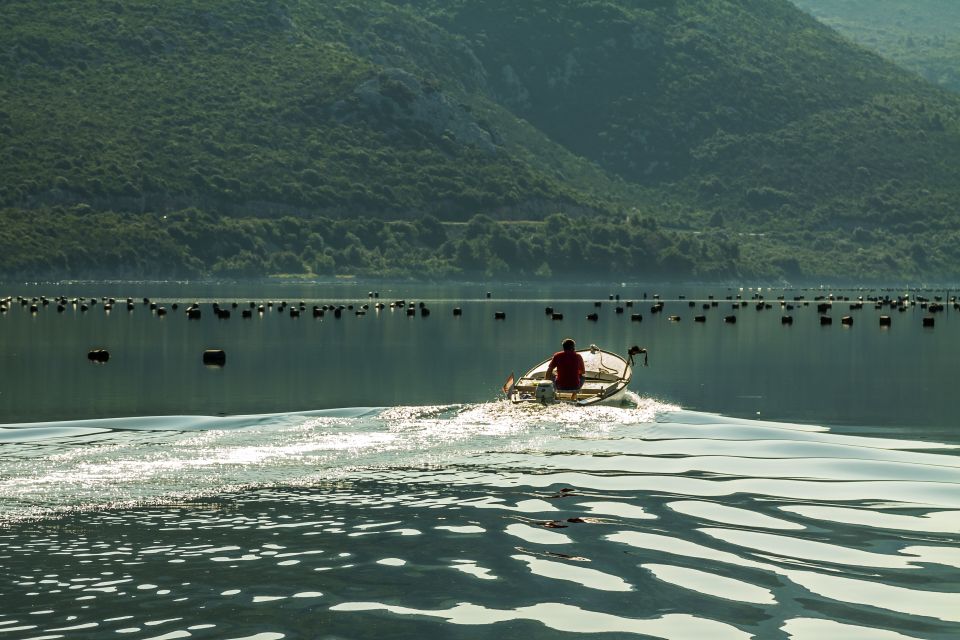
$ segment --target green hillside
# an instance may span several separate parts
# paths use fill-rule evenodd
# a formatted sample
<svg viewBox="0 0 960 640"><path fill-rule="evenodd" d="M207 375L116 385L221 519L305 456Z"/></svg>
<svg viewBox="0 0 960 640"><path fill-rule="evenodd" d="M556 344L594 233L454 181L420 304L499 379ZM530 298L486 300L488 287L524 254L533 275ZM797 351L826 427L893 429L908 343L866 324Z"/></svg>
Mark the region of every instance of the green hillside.
<svg viewBox="0 0 960 640"><path fill-rule="evenodd" d="M955 250L960 198L960 100L845 39L786 0L333 0L325 1L61 0L42 3L11 0L0 5L0 227L5 245L17 247L0 257L0 275L246 276L302 272L405 276L685 278L786 277L914 278L960 276Z"/></svg>
<svg viewBox="0 0 960 640"><path fill-rule="evenodd" d="M898 0L793 0L795 4L856 42L921 75L930 81L952 91L960 93L960 5L956 0L913 0L908 3Z"/></svg>
<svg viewBox="0 0 960 640"><path fill-rule="evenodd" d="M70 0L50 3L6 2L0 8L0 25L8 42L0 69L0 133L3 137L0 204L19 207L70 202L134 211L170 210L190 205L231 214L318 213L406 217L427 212L460 219L479 211L576 208L603 209L611 181L515 121L509 126L536 140L541 150L515 150L516 140L504 140L496 124L507 116L475 92L468 94L472 60L454 38L409 12L381 2L303 2L288 7L278 2L240 1L103 2ZM588 198L583 189L592 178L597 182Z"/></svg>
<svg viewBox="0 0 960 640"><path fill-rule="evenodd" d="M477 2L423 0L434 20L467 39L487 69L495 98L556 140L629 181L688 198L691 225L702 225L718 210L728 222L773 228L842 228L850 225L887 226L953 216L951 204L960 193L960 101L918 80L875 55L854 46L784 0L723 0L584 2L577 0L527 0L522 16L510 0ZM883 202L893 190L897 204Z"/></svg>

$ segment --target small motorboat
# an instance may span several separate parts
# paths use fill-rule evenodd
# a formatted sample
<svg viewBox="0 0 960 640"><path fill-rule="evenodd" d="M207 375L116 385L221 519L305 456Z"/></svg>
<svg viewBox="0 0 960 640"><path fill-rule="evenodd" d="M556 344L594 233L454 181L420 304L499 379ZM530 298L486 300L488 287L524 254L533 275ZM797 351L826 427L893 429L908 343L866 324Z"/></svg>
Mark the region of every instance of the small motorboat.
<svg viewBox="0 0 960 640"><path fill-rule="evenodd" d="M627 359L613 352L600 349L595 345L590 345L589 349L577 350L583 359L585 367L584 384L577 392L557 390L552 381L545 376L552 357L545 360L532 368L515 381L512 373L503 387L503 391L513 403L530 403L551 404L559 402L580 405L590 405L603 402L616 403L622 400L631 381L635 355L644 354L644 367L647 363L646 350L636 346L629 348Z"/></svg>

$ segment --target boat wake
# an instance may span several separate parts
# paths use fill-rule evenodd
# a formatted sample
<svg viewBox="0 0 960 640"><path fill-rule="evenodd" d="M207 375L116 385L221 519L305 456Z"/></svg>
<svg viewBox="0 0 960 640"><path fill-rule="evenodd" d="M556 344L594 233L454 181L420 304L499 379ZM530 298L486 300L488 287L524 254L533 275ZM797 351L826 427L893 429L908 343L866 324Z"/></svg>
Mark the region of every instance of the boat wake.
<svg viewBox="0 0 960 640"><path fill-rule="evenodd" d="M414 621L419 635L444 635L432 625L540 625L562 633L611 632L668 638L831 637L950 638L960 626L960 463L956 444L835 432L827 427L740 419L689 411L634 395L624 406L517 405L505 402L459 405L351 409L225 418L166 417L0 426L0 551L16 587L0 592L17 616L0 624L30 622L39 633L59 630L27 613L70 610L77 598L113 598L74 621L94 634L137 627L109 614L136 594L142 624L152 624L167 595L205 602L201 620L176 605L174 634L212 626L233 633L236 607L285 602L242 631L278 638L303 636L297 619L335 634L371 638L384 619ZM270 592L247 595L235 585L272 585ZM293 601L321 602L289 616ZM39 566L56 555L59 577ZM378 624L357 625L357 617L376 617Z"/></svg>
<svg viewBox="0 0 960 640"><path fill-rule="evenodd" d="M481 404L379 408L350 408L309 412L225 417L169 416L0 425L0 522L36 517L47 517L65 512L163 503L258 487L307 484L344 477L366 468L399 468L454 464L464 459L496 451L533 449L551 438L584 437L616 427L652 425L657 415L674 407L632 395L621 407L521 406L504 401Z"/></svg>

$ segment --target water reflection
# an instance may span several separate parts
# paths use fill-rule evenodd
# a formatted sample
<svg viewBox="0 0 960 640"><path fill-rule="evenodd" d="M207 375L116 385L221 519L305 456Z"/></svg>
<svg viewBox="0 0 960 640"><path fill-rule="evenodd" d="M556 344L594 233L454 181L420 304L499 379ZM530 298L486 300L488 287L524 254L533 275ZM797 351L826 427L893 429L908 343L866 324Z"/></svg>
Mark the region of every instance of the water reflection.
<svg viewBox="0 0 960 640"><path fill-rule="evenodd" d="M223 419L164 418L49 425L29 438L8 440L0 460L4 528L0 530L0 631L11 637L99 638L115 634L154 637L311 637L320 628L333 637L381 638L385 628L410 637L439 637L461 627L479 635L572 636L607 633L653 637L812 637L843 632L866 637L951 638L960 627L960 577L957 458L950 442L849 435L822 427L722 419L636 398L636 406L574 412L557 409L539 412L498 403L336 411Z"/></svg>

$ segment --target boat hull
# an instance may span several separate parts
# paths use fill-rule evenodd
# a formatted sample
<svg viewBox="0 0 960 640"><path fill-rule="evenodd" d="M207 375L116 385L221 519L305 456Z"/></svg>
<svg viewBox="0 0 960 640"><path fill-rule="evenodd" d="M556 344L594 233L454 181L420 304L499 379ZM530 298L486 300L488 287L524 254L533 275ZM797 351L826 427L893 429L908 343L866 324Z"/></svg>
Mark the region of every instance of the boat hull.
<svg viewBox="0 0 960 640"><path fill-rule="evenodd" d="M513 403L534 403L545 404L564 403L582 406L604 403L609 404L621 402L625 396L632 374L632 367L630 362L616 354L591 346L591 349L577 351L583 357L586 371L583 388L575 392L556 390L546 377L546 373L550 360L545 360L525 373L513 386L509 391L508 396Z"/></svg>

